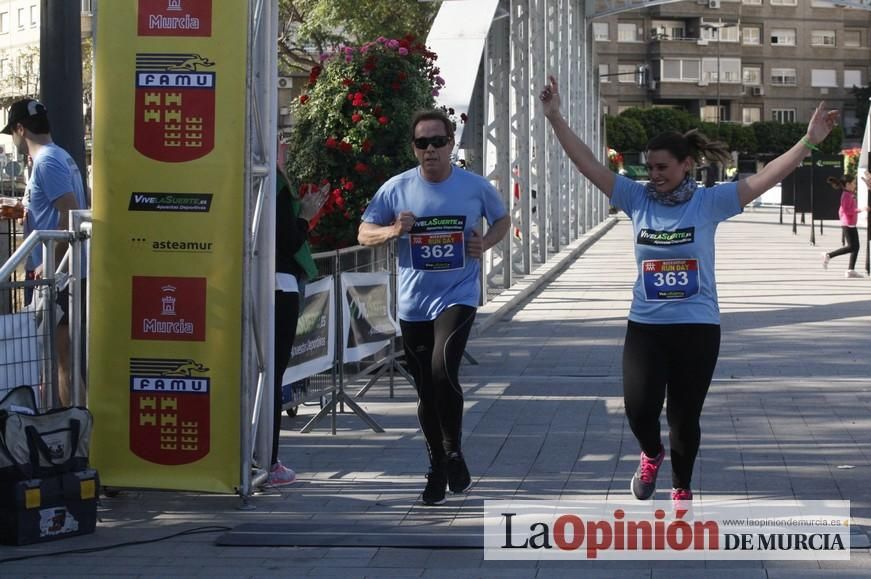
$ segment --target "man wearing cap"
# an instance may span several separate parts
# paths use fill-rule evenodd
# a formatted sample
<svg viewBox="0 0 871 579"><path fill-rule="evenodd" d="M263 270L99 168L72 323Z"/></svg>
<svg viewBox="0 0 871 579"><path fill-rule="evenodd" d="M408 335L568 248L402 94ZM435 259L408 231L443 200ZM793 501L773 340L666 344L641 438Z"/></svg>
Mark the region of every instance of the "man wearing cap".
<svg viewBox="0 0 871 579"><path fill-rule="evenodd" d="M7 124L1 132L11 135L13 142L20 153L31 156L33 163L25 194L25 236L35 230L66 230L68 226L68 212L74 209L87 208L87 203L80 171L72 157L52 140L47 111L43 104L34 99L23 99L11 104ZM69 300L67 288L58 293L58 303L64 311L59 327L55 334L55 347L58 359L60 403L64 406L70 405L70 352L69 333L67 329ZM37 277L41 277L43 267L42 245L38 245L28 258L27 269L35 271ZM66 249L66 244L57 244L57 255L60 260Z"/></svg>

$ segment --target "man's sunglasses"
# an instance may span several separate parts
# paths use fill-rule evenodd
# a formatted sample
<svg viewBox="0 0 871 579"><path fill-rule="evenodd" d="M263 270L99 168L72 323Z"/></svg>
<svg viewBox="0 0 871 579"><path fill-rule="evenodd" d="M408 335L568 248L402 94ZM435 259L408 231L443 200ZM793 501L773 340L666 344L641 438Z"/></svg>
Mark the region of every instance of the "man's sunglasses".
<svg viewBox="0 0 871 579"><path fill-rule="evenodd" d="M442 135L429 137L424 137L413 139L413 143L416 148L422 150L428 149L429 145L432 145L436 148L444 147L450 140L449 136Z"/></svg>

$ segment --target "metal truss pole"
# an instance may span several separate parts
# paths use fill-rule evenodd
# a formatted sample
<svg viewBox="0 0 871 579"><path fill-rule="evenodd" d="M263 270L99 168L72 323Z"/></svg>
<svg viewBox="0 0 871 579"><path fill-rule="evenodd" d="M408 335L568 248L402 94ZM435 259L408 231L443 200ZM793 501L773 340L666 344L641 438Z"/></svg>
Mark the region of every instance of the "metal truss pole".
<svg viewBox="0 0 871 579"><path fill-rule="evenodd" d="M577 103L574 98L575 89L578 79L576 70L577 64L570 59L572 42L571 31L569 25L569 16L570 6L573 0L560 0L560 36L559 43L560 76L564 76L568 83L568 89L567 94L570 105L567 110L569 126L571 125ZM560 213L559 217L562 242L567 245L574 239L572 232L572 214L575 209L572 200L572 163L563 150L560 154Z"/></svg>
<svg viewBox="0 0 871 579"><path fill-rule="evenodd" d="M554 253L558 253L560 249L561 237L560 205L559 168L561 149L552 130L547 132L546 151L546 181L545 194L550 230L551 249ZM545 0L546 28L546 48L547 70L549 74L559 74L559 0Z"/></svg>
<svg viewBox="0 0 871 579"><path fill-rule="evenodd" d="M572 106L570 110L570 126L579 128L579 111L583 104L579 101L580 86L584 79L582 62L578 56L578 43L577 0L570 0L568 8L568 60L571 79L571 98ZM579 173L570 161L567 161L567 177L569 185L569 201L571 209L568 217L569 221L568 231L571 240L577 239L579 235L577 222L580 211L580 206L578 201L579 183Z"/></svg>
<svg viewBox="0 0 871 579"><path fill-rule="evenodd" d="M530 171L529 145L531 138L531 110L530 95L536 94L530 82L529 52L530 48L529 21L529 0L511 0L510 18L511 40L511 148L513 177L519 185L520 193L520 207L519 222L515 222L512 212L513 225L509 235L519 252L523 274L529 274L532 269L531 232ZM514 239L514 225L522 231L519 242ZM512 256L518 254L512 251Z"/></svg>
<svg viewBox="0 0 871 579"><path fill-rule="evenodd" d="M248 81L245 176L245 238L243 297L243 332L242 395L241 496L247 498L264 473L252 480L253 458L257 457L261 467L268 471L271 448L273 395L273 367L272 352L274 336L274 191L275 187L277 111L277 55L276 48L278 9L277 0L256 0L250 4L248 54Z"/></svg>
<svg viewBox="0 0 871 579"><path fill-rule="evenodd" d="M533 179L529 193L536 192L536 208L537 224L536 247L538 259L542 263L547 262L548 248L547 240L548 232L548 212L546 179L546 136L547 126L540 107L536 102L536 106L530 106L531 118L530 124L534 132L533 146L530 160ZM547 75L546 68L545 21L546 15L545 10L546 0L530 0L531 44L530 64L532 65L532 78L533 95L537 95L546 82Z"/></svg>
<svg viewBox="0 0 871 579"><path fill-rule="evenodd" d="M593 148L593 152L597 155L595 144L592 140L594 116L592 112L593 108L593 96L594 78L597 74L593 73L587 75L585 86L586 88L584 101L585 117L581 133L585 142ZM597 193L588 179L585 188L585 232L594 226L593 197ZM589 63L589 70L596 70L596 63L593 57L592 24L589 20L585 20L585 41L583 46L585 62Z"/></svg>

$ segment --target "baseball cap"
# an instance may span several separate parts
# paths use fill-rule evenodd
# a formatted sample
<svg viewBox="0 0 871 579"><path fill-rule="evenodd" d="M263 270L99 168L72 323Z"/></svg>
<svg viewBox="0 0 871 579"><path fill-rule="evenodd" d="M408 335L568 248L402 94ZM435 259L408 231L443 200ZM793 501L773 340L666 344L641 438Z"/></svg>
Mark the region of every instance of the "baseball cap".
<svg viewBox="0 0 871 579"><path fill-rule="evenodd" d="M5 134L11 134L15 125L29 118L43 116L47 115L47 110L43 104L37 100L33 99L23 99L13 103L10 107L8 117L8 122L1 132Z"/></svg>

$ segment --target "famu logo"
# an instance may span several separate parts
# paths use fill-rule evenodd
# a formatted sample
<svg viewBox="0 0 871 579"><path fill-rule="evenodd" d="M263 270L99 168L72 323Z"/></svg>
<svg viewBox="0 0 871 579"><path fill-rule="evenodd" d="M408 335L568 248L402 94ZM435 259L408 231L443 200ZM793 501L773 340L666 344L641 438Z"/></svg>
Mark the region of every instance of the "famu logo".
<svg viewBox="0 0 871 579"><path fill-rule="evenodd" d="M210 436L210 379L206 374L210 369L203 364L193 359L130 358L130 449L139 457L157 464L174 465L191 463L208 455Z"/></svg>
<svg viewBox="0 0 871 579"><path fill-rule="evenodd" d="M690 227L671 231L662 231L650 229L641 229L638 234L637 239L637 244L641 245L662 246L680 245L694 242L694 227Z"/></svg>
<svg viewBox="0 0 871 579"><path fill-rule="evenodd" d="M212 194L153 193L145 192L133 192L130 197L128 211L169 212L182 212L186 213L199 212L209 212L212 200Z"/></svg>

